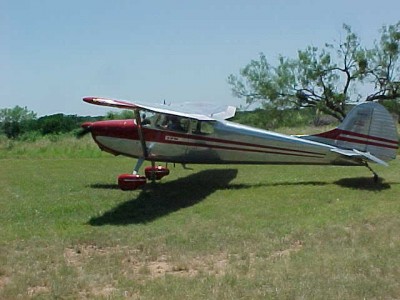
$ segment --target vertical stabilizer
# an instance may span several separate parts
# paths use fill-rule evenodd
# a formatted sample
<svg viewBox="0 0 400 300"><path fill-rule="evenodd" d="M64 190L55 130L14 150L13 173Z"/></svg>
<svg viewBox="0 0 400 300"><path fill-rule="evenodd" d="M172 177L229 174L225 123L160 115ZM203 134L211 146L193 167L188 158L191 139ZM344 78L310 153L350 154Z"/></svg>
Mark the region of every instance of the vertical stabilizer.
<svg viewBox="0 0 400 300"><path fill-rule="evenodd" d="M392 160L396 157L399 141L396 125L392 116L382 105L372 102L365 102L354 107L349 113L341 124L335 129L330 131L315 135L304 137L306 139L324 143L344 149L355 150L369 153L384 161Z"/></svg>

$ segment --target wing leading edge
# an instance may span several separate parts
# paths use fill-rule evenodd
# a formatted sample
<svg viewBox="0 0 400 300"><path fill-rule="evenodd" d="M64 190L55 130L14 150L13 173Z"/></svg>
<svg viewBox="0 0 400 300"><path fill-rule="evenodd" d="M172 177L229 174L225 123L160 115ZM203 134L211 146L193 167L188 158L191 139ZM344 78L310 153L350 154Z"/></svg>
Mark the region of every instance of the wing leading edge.
<svg viewBox="0 0 400 300"><path fill-rule="evenodd" d="M237 109L233 106L226 106L211 108L207 104L198 105L194 105L187 103L176 105L160 105L154 104L152 105L142 104L138 102L133 103L123 100L119 100L97 97L86 97L82 100L91 104L134 110L135 109L143 109L159 113L167 114L196 119L202 121L224 120L233 117Z"/></svg>

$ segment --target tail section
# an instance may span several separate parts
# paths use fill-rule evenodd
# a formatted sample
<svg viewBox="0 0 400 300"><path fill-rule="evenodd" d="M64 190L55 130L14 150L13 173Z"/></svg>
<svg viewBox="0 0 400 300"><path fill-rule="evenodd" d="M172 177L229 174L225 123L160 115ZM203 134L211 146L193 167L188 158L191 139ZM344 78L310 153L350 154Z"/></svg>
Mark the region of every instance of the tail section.
<svg viewBox="0 0 400 300"><path fill-rule="evenodd" d="M390 113L380 104L372 102L365 102L353 108L341 124L337 128L330 131L315 135L304 137L307 139L331 145L343 149L352 150L356 152L369 154L383 161L393 160L396 156L399 145L399 139L395 122Z"/></svg>

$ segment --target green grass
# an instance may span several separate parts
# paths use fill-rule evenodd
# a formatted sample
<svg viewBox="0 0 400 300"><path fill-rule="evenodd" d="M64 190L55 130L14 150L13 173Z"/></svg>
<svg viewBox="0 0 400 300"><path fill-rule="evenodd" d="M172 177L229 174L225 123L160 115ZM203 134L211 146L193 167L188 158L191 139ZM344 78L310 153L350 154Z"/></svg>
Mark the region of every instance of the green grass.
<svg viewBox="0 0 400 300"><path fill-rule="evenodd" d="M84 156L68 158L57 142L44 156L28 155L36 148L28 146L17 160L4 153L0 162L0 299L31 298L46 299L63 298L199 299L396 299L400 297L400 245L399 160L395 161L387 168L374 166L385 181L374 186L369 170L361 167L285 166L193 166L193 171L171 166L171 174L156 185L148 184L144 190L124 192L117 189L115 177L132 169L135 160L104 155L92 157L84 141Z"/></svg>
<svg viewBox="0 0 400 300"><path fill-rule="evenodd" d="M4 136L0 136L0 159L9 158L15 159L16 158L42 158L46 159L51 158L87 158L108 157L108 155L100 151L89 135L86 136L81 139L77 139L73 134L62 134L60 135L50 135L38 137L36 140L31 141L27 141L8 139Z"/></svg>

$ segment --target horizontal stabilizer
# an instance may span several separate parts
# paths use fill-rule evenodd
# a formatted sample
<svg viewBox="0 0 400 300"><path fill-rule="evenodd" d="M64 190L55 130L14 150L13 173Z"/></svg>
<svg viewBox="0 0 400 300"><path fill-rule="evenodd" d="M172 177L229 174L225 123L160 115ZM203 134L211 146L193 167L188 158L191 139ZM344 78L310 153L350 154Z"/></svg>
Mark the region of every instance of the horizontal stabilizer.
<svg viewBox="0 0 400 300"><path fill-rule="evenodd" d="M388 166L388 164L384 161L380 159L368 152L363 152L355 149L351 150L342 149L336 148L330 150L333 152L338 153L345 156L352 157L357 157L367 161L376 163L381 165Z"/></svg>

